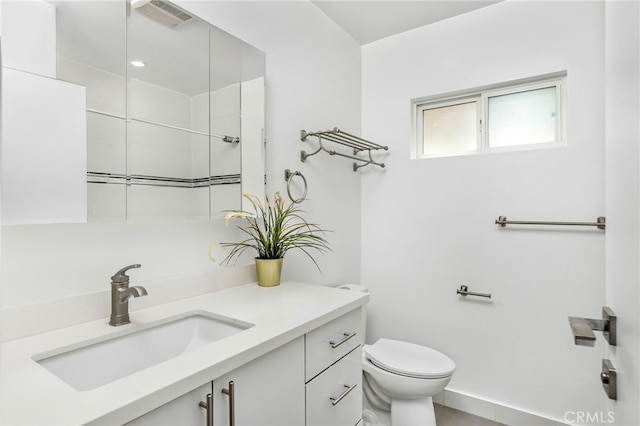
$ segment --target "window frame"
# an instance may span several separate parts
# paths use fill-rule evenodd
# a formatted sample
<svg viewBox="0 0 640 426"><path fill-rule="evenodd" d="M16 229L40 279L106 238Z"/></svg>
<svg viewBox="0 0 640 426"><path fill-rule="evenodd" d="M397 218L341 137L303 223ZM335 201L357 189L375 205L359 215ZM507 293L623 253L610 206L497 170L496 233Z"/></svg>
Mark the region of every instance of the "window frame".
<svg viewBox="0 0 640 426"><path fill-rule="evenodd" d="M413 132L413 140L411 154L412 159L437 158L503 152L556 148L567 144L566 131L567 104L566 99L566 72L552 74L513 81L462 91L420 98L412 100ZM556 123L555 140L550 142L544 142L524 143L498 147L489 147L489 136L488 132L489 122L489 98L541 89L555 87L556 101ZM477 120L476 124L477 132L476 149L443 153L424 154L424 126L423 119L425 110L468 103L472 101L477 102Z"/></svg>

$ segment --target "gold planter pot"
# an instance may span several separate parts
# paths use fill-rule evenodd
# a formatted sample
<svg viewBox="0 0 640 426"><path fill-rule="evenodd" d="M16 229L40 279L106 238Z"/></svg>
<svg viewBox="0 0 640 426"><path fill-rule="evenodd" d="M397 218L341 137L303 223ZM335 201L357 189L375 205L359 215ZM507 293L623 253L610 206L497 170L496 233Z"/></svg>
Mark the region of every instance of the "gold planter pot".
<svg viewBox="0 0 640 426"><path fill-rule="evenodd" d="M256 258L255 261L258 283L259 286L269 287L276 286L280 284L282 265L283 259L262 259Z"/></svg>

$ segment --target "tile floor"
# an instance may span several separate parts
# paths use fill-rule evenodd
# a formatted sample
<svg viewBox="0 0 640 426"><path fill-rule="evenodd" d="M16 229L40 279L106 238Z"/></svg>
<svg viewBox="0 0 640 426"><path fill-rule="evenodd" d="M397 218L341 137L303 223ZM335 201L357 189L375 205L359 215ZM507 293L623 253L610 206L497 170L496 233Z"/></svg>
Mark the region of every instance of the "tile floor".
<svg viewBox="0 0 640 426"><path fill-rule="evenodd" d="M437 404L434 404L436 419L436 424L439 426L504 426L503 424L467 413Z"/></svg>

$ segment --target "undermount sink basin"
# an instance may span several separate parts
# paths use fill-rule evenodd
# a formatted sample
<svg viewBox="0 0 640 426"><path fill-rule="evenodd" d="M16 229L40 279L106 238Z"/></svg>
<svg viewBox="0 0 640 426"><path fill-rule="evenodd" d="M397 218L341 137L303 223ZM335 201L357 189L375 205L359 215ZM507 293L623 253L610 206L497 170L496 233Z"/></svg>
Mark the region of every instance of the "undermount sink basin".
<svg viewBox="0 0 640 426"><path fill-rule="evenodd" d="M237 333L253 326L252 324L225 317L199 312L194 312L153 324L142 329L139 328L99 342L92 342L81 347L51 356L45 354L33 358L36 362L77 390L83 391L97 388L111 382L155 365Z"/></svg>

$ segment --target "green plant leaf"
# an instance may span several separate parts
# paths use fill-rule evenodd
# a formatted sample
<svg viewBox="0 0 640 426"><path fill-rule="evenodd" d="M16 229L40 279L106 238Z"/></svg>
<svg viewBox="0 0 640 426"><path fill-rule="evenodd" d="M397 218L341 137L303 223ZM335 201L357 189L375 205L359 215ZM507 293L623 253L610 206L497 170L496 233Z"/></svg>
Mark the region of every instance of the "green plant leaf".
<svg viewBox="0 0 640 426"><path fill-rule="evenodd" d="M310 251L314 250L320 252L331 251L328 242L324 237L326 231L316 224L307 222L302 216L303 211L299 209L292 203L286 206L280 193L276 192L272 200L267 196L264 205L258 197L252 194L243 194L254 209L254 213L241 210L228 210L225 218L227 223L231 220L241 220L245 222L245 226L237 226L241 231L250 237L240 242L230 243L220 243L224 247L230 247L231 251L221 263L229 264L233 259L237 260L248 248L257 251L258 258L269 259L283 258L288 251L296 249L300 250L311 259L318 269L320 268Z"/></svg>

